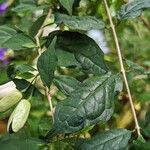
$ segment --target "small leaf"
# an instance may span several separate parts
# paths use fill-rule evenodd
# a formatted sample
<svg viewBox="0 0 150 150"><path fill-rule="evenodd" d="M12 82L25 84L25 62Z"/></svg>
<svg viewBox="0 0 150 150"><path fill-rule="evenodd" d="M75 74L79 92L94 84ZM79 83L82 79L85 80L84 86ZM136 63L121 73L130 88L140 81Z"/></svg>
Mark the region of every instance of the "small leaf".
<svg viewBox="0 0 150 150"><path fill-rule="evenodd" d="M29 30L29 35L33 37L37 34L45 19L45 15L40 17L32 24L32 25Z"/></svg>
<svg viewBox="0 0 150 150"><path fill-rule="evenodd" d="M130 67L129 68L133 69L136 73L140 74L149 75L150 74L150 70L147 70L141 66L140 66L137 64L129 60L125 59L126 64Z"/></svg>
<svg viewBox="0 0 150 150"><path fill-rule="evenodd" d="M48 134L49 129L52 124L52 120L48 117L42 117L42 118L38 124L38 128L40 135L45 136L46 136L47 132ZM38 117L39 119L39 116Z"/></svg>
<svg viewBox="0 0 150 150"><path fill-rule="evenodd" d="M79 81L72 77L66 76L61 76L63 75L59 76L56 76L53 82L54 82L54 83L60 91L61 91L65 94L68 95L71 95L69 94L75 90L75 89L79 87L81 83Z"/></svg>
<svg viewBox="0 0 150 150"><path fill-rule="evenodd" d="M114 130L110 130L103 133L100 133L90 139L86 140L82 140L82 141L78 146L77 144L77 149L80 150L119 150L127 148L128 142L131 137L131 132L125 129L112 129Z"/></svg>
<svg viewBox="0 0 150 150"><path fill-rule="evenodd" d="M94 40L87 36L87 35L76 32L71 32L67 31L63 32L55 31L49 35L49 41L50 43L54 36L57 36L56 48L57 50L68 51L73 53L76 59L81 65L84 68L82 69L88 73L99 75L105 74L110 71L109 70L104 61L104 55L102 51L98 45L96 44Z"/></svg>
<svg viewBox="0 0 150 150"><path fill-rule="evenodd" d="M50 87L50 86L52 82L54 77L54 73L56 69L57 65L57 58L55 52L55 50L56 36L52 41L48 48L45 52L43 52L39 58L37 63L37 67L39 71L41 78L44 84L48 87Z"/></svg>
<svg viewBox="0 0 150 150"><path fill-rule="evenodd" d="M150 8L150 0L133 0L135 1L126 4L122 6L118 14L118 19L127 19L134 18L140 16L143 10L147 8Z"/></svg>
<svg viewBox="0 0 150 150"><path fill-rule="evenodd" d="M41 99L43 95L42 94L36 87L29 82L24 79L19 79L15 78L17 79L13 79L13 81L16 85L16 88L20 91L26 94L26 96L31 96L32 93L32 96L36 96L34 97L39 98Z"/></svg>
<svg viewBox="0 0 150 150"><path fill-rule="evenodd" d="M75 0L59 0L59 1L64 8L68 11L69 15L72 15L72 9L74 1Z"/></svg>
<svg viewBox="0 0 150 150"><path fill-rule="evenodd" d="M69 16L64 14L60 14L58 12L55 16L55 22L56 24L60 24L64 23L67 27L70 27L68 28L72 30L76 30L87 31L93 29L103 29L105 26L104 22L99 19L95 18L97 17L91 16Z"/></svg>
<svg viewBox="0 0 150 150"><path fill-rule="evenodd" d="M13 79L17 76L21 77L25 77L26 80L26 78L30 78L34 77L34 74L31 73L34 71L36 71L36 69L29 65L28 64L16 65L12 64L14 65L9 65L7 69L7 74L10 79Z"/></svg>
<svg viewBox="0 0 150 150"><path fill-rule="evenodd" d="M108 74L100 77L93 77L89 79L86 80L80 87L76 89L71 93L69 97L57 104L55 111L54 118L54 125L51 131L48 133L47 138L50 138L58 134L63 133L73 133L83 129L84 128L97 123L101 121L105 122L109 120L113 113L113 99L118 89L118 81L120 80L120 76L118 75L112 75ZM119 89L119 91L121 90L123 89Z"/></svg>

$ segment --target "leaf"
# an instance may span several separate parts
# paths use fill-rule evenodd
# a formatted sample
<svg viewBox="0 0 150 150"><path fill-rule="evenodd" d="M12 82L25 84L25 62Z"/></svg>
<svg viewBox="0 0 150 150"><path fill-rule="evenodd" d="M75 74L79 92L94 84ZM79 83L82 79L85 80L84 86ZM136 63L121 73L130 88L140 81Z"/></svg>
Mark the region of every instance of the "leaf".
<svg viewBox="0 0 150 150"><path fill-rule="evenodd" d="M119 12L118 13L118 19L126 19L135 18L141 15L142 11L147 8L150 8L150 0L135 0L135 1L128 3L122 6Z"/></svg>
<svg viewBox="0 0 150 150"><path fill-rule="evenodd" d="M29 30L29 35L33 37L37 34L45 19L45 15L40 17L32 24L32 25Z"/></svg>
<svg viewBox="0 0 150 150"><path fill-rule="evenodd" d="M74 54L70 52L61 50L62 49L56 49L56 53L58 60L58 66L68 67L69 66L79 66L79 64L75 58Z"/></svg>
<svg viewBox="0 0 150 150"><path fill-rule="evenodd" d="M51 39L55 36L57 36L56 48L57 50L68 51L73 53L77 61L80 63L84 70L85 71L88 73L92 73L97 75L101 75L106 73L109 71L104 61L104 55L102 51L99 46L95 43L95 41L86 35L76 32L71 32L67 31L63 32L53 31L49 36L49 42L51 42Z"/></svg>
<svg viewBox="0 0 150 150"><path fill-rule="evenodd" d="M55 50L56 36L52 41L47 50L41 54L41 55L38 60L37 65L38 70L40 74L40 76L44 84L48 87L50 87L50 86L52 82L54 77L54 73L56 69L57 65L57 58L55 52Z"/></svg>
<svg viewBox="0 0 150 150"><path fill-rule="evenodd" d="M93 29L103 29L105 26L104 22L99 19L95 18L97 17L91 16L69 16L64 14L60 14L58 12L55 16L55 23L58 24L62 24L62 23L64 24L72 30L76 30L87 31Z"/></svg>
<svg viewBox="0 0 150 150"><path fill-rule="evenodd" d="M49 128L52 124L52 119L51 121L49 117L42 117L42 118L38 124L38 128L40 135L45 136L46 136L47 132L48 134ZM38 117L39 117L39 116L38 115Z"/></svg>
<svg viewBox="0 0 150 150"><path fill-rule="evenodd" d="M131 138L131 132L125 129L112 129L114 130L110 130L103 133L100 133L90 139L81 141L84 143L80 143L78 146L77 144L77 149L80 150L118 150L125 149L127 147L129 139Z"/></svg>
<svg viewBox="0 0 150 150"><path fill-rule="evenodd" d="M67 140L67 142L62 140L60 141L61 140L57 141L56 141L50 144L49 145L49 149L52 150L75 150L73 148L73 144L68 142ZM74 141L76 140L74 139L73 139ZM71 140L72 140L72 139L71 138Z"/></svg>
<svg viewBox="0 0 150 150"><path fill-rule="evenodd" d="M72 9L74 1L75 0L59 0L59 1L64 8L68 11L69 15L72 15Z"/></svg>
<svg viewBox="0 0 150 150"><path fill-rule="evenodd" d="M54 125L50 132L48 133L47 138L50 138L58 134L63 133L73 133L81 130L86 127L93 125L99 122L105 122L109 120L113 113L113 100L114 96L118 90L118 87L120 87L121 83L117 81L120 81L120 77L117 73L117 75L112 75L108 74L100 77L99 76L88 79L78 88L73 91L68 98L58 103L55 110L54 119ZM123 89L119 89L119 91L121 90Z"/></svg>
<svg viewBox="0 0 150 150"><path fill-rule="evenodd" d="M35 76L32 72L37 70L31 66L27 64L18 65L12 64L14 65L9 65L7 69L7 74L10 79L13 79L17 76L27 79L31 78Z"/></svg>
<svg viewBox="0 0 150 150"><path fill-rule="evenodd" d="M60 91L62 91L64 94L69 95L70 95L71 91L72 92L79 87L81 83L79 81L72 77L62 75L60 76L56 76L53 82L54 82L54 83Z"/></svg>
<svg viewBox="0 0 150 150"><path fill-rule="evenodd" d="M149 141L145 141L145 140L141 135L140 137L133 141L133 143L131 145L129 150L149 150L150 144L150 142Z"/></svg>
<svg viewBox="0 0 150 150"><path fill-rule="evenodd" d="M2 44L6 41L12 37L17 33L16 30L15 30L12 28L6 25L2 25L1 27L0 25L0 47L2 47Z"/></svg>
<svg viewBox="0 0 150 150"><path fill-rule="evenodd" d="M2 47L6 48L10 48L14 50L21 50L29 48L33 48L37 46L36 45L32 40L31 38L26 35L22 33L18 33L14 35L12 35L14 36L10 38L1 45Z"/></svg>
<svg viewBox="0 0 150 150"><path fill-rule="evenodd" d="M147 70L141 66L140 66L137 64L129 60L125 59L126 64L137 73L140 74L149 75L150 74L150 70Z"/></svg>
<svg viewBox="0 0 150 150"><path fill-rule="evenodd" d="M43 95L41 93L36 87L29 82L24 79L13 79L13 81L16 85L16 88L20 91L24 93L28 96L30 96L32 93L32 96L36 96L34 97L39 98L41 99Z"/></svg>
<svg viewBox="0 0 150 150"><path fill-rule="evenodd" d="M35 11L35 10L37 6L35 1L33 0L28 1L26 0L25 1L21 0L17 6L11 9L13 11L18 13L31 12Z"/></svg>
<svg viewBox="0 0 150 150"><path fill-rule="evenodd" d="M0 140L0 146L2 150L11 150L9 149L14 150L39 150L39 149L42 144L46 144L41 140L36 138L33 138L26 134L28 133L25 132L18 132L20 133L10 134L3 136L2 137Z"/></svg>

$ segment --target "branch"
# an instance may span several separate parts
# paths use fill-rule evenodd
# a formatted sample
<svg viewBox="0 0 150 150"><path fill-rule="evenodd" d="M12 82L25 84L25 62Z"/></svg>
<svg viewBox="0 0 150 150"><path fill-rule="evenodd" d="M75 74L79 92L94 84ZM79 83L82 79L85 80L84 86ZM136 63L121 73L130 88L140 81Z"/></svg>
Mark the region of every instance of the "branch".
<svg viewBox="0 0 150 150"><path fill-rule="evenodd" d="M41 54L42 49L40 43L40 38L42 35L44 27L48 19L50 18L52 11L53 10L49 9L48 14L46 16L44 21L42 25L38 31L38 32L35 37L37 46L38 46L38 52L40 56ZM50 89L46 86L45 94L46 92L45 96L46 94L47 98L50 106L50 108L52 115L53 123L54 121L53 115L54 111L51 99Z"/></svg>
<svg viewBox="0 0 150 150"><path fill-rule="evenodd" d="M38 32L35 37L38 48L38 52L40 56L41 55L41 51L42 51L40 43L40 37L42 36L43 30L44 27L48 19L50 18L52 11L53 10L49 9L48 14L46 16L44 21L42 25L38 31Z"/></svg>
<svg viewBox="0 0 150 150"><path fill-rule="evenodd" d="M110 26L111 26L115 42L118 55L119 59L120 67L123 77L124 81L127 91L129 97L129 101L130 103L131 109L133 116L135 124L135 128L137 132L138 136L140 136L141 135L140 130L140 126L139 126L135 110L134 106L133 101L130 90L127 79L125 70L122 57L121 51L118 39L116 32L115 27L113 23L112 19L108 5L107 0L104 0L104 2L106 9L108 17L110 22Z"/></svg>
<svg viewBox="0 0 150 150"><path fill-rule="evenodd" d="M150 25L148 21L142 16L140 16L140 18L144 25L150 30Z"/></svg>
<svg viewBox="0 0 150 150"><path fill-rule="evenodd" d="M47 90L45 90L47 98L49 103L52 116L53 121L54 123L54 118L53 113L54 115L54 109L52 104L50 91L47 86L46 89Z"/></svg>

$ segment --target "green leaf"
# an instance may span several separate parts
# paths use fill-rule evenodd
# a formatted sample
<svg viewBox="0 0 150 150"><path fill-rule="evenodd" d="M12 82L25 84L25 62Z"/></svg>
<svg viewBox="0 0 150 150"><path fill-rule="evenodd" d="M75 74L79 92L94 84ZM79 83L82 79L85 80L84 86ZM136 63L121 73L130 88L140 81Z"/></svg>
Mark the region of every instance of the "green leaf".
<svg viewBox="0 0 150 150"><path fill-rule="evenodd" d="M33 85L29 82L24 79L13 79L13 81L16 85L16 88L20 91L26 94L26 96L31 96L32 93L32 96L36 96L34 97L39 98L41 99L43 96L39 90Z"/></svg>
<svg viewBox="0 0 150 150"><path fill-rule="evenodd" d="M72 52L74 55L77 61L80 63L83 68L83 70L87 72L88 73L96 74L97 75L101 75L106 73L109 71L104 61L104 55L102 51L98 45L96 44L94 40L87 36L87 35L76 32L71 32L67 31L63 32L55 31L49 35L49 42L51 42L51 38L52 40L54 36L57 36L56 49L66 51Z"/></svg>
<svg viewBox="0 0 150 150"><path fill-rule="evenodd" d="M75 58L74 54L70 52L61 50L62 49L56 49L56 53L58 60L58 66L68 67L69 66L79 66L79 64Z"/></svg>
<svg viewBox="0 0 150 150"><path fill-rule="evenodd" d="M13 79L17 76L21 77L25 79L27 79L31 78L35 76L32 72L37 70L31 66L27 64L18 65L12 64L14 65L9 65L7 69L7 74L10 79Z"/></svg>
<svg viewBox="0 0 150 150"><path fill-rule="evenodd" d="M14 150L39 150L39 149L42 144L46 144L44 142L39 139L30 137L26 132L18 132L20 133L11 134L10 136L10 134L3 136L2 137L0 140L0 146L2 150L11 150L9 149Z"/></svg>
<svg viewBox="0 0 150 150"><path fill-rule="evenodd" d="M60 4L68 11L69 15L72 15L72 9L74 1L75 0L59 0Z"/></svg>
<svg viewBox="0 0 150 150"><path fill-rule="evenodd" d="M32 24L32 25L29 30L29 35L33 37L37 34L45 19L45 15L40 17Z"/></svg>
<svg viewBox="0 0 150 150"><path fill-rule="evenodd" d="M122 6L118 14L118 19L127 19L134 18L140 16L143 10L147 8L150 8L150 0L135 0L135 1L128 3Z"/></svg>
<svg viewBox="0 0 150 150"><path fill-rule="evenodd" d="M60 91L62 91L64 94L69 95L70 95L71 91L72 92L79 87L81 83L79 81L72 77L62 75L60 76L56 76L53 82L54 82L54 83Z"/></svg>
<svg viewBox="0 0 150 150"><path fill-rule="evenodd" d="M77 144L77 149L80 150L118 150L125 149L127 147L129 139L131 138L131 132L125 129L112 129L114 130L110 130L103 133L100 133L90 139L86 140L83 140L78 146Z"/></svg>
<svg viewBox="0 0 150 150"><path fill-rule="evenodd" d="M60 141L56 141L50 144L49 147L50 150L75 150L73 148L73 144L66 141L60 140L62 141L58 140ZM74 139L73 139L74 141L76 140ZM71 140L72 140L72 139L71 138Z"/></svg>
<svg viewBox="0 0 150 150"><path fill-rule="evenodd" d="M58 24L62 24L62 23L64 24L72 30L76 30L87 31L93 29L103 29L105 26L104 22L99 19L95 18L97 17L91 16L69 16L64 14L60 14L58 12L55 16L55 23Z"/></svg>
<svg viewBox="0 0 150 150"><path fill-rule="evenodd" d="M47 138L50 138L60 133L73 133L81 130L88 126L93 125L99 122L105 122L109 120L113 113L114 108L113 107L113 100L114 96L118 90L122 90L121 86L119 86L123 83L118 81L120 81L120 77L117 73L117 75L112 75L108 74L100 77L99 76L88 79L78 88L71 93L69 97L57 104L55 111L54 118L54 125L50 132L48 133Z"/></svg>
<svg viewBox="0 0 150 150"><path fill-rule="evenodd" d="M140 74L149 75L150 74L150 70L146 70L144 67L140 66L137 64L129 60L125 59L126 64L130 67L129 68L133 69L136 73Z"/></svg>
<svg viewBox="0 0 150 150"><path fill-rule="evenodd" d="M149 141L145 141L145 140L141 135L139 138L138 137L136 141L135 139L131 145L129 150L149 150L150 144L150 142Z"/></svg>
<svg viewBox="0 0 150 150"><path fill-rule="evenodd" d="M2 44L6 42L7 40L11 38L17 33L16 30L6 25L2 25L1 27L0 25L0 47L2 47Z"/></svg>
<svg viewBox="0 0 150 150"><path fill-rule="evenodd" d="M25 1L21 0L17 6L11 9L13 11L19 13L29 12L33 12L36 8L37 6L35 1L34 0L26 1L28 0Z"/></svg>
<svg viewBox="0 0 150 150"><path fill-rule="evenodd" d="M55 37L52 41L47 50L41 54L41 55L38 60L37 65L38 70L40 74L40 76L44 84L48 87L50 87L50 86L52 82L54 77L54 73L56 69L57 65L57 58L55 52L55 46L56 40L57 38Z"/></svg>
<svg viewBox="0 0 150 150"><path fill-rule="evenodd" d="M38 124L38 128L40 135L45 136L46 136L47 132L48 134L49 128L52 124L52 120L50 120L50 117L42 117L42 118Z"/></svg>
<svg viewBox="0 0 150 150"><path fill-rule="evenodd" d="M14 35L2 44L1 46L5 48L10 48L14 50L23 50L28 48L32 48L36 47L36 45L32 40L31 38L26 35L22 33L18 33Z"/></svg>
<svg viewBox="0 0 150 150"><path fill-rule="evenodd" d="M32 39L28 36L23 33L16 33L18 32L14 29L6 25L2 25L1 27L0 25L0 47L9 48L13 49L14 50L21 50L29 48L33 48L36 47L36 46Z"/></svg>

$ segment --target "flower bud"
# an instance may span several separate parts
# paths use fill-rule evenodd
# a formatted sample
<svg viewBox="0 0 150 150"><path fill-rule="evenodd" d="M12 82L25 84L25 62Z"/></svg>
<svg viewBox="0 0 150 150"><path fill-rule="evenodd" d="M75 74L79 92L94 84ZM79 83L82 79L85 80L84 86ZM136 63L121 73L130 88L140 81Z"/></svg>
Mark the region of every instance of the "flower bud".
<svg viewBox="0 0 150 150"><path fill-rule="evenodd" d="M17 91L13 93L8 95L8 96L3 97L0 101L0 112L3 112L7 110L16 104L21 100L22 96L21 92Z"/></svg>
<svg viewBox="0 0 150 150"><path fill-rule="evenodd" d="M23 127L26 122L30 111L31 105L29 101L24 99L20 101L18 105L17 105L15 109L12 113L10 117L8 122L7 129L8 131L13 130L11 131L16 132L18 131Z"/></svg>
<svg viewBox="0 0 150 150"><path fill-rule="evenodd" d="M16 86L14 82L12 81L10 81L2 85L0 85L0 99L4 97L17 91L18 91L16 88Z"/></svg>

